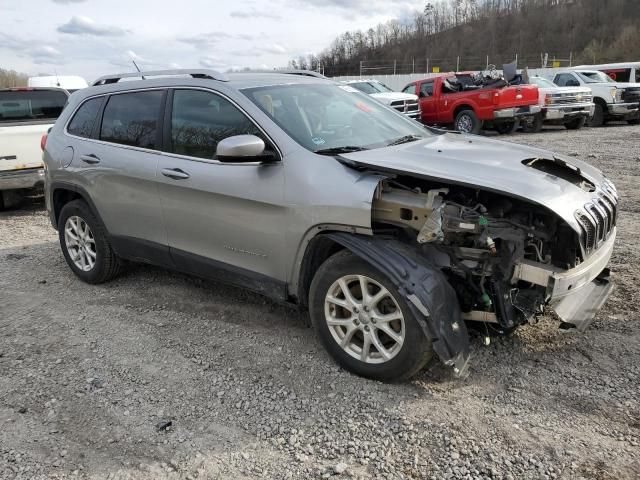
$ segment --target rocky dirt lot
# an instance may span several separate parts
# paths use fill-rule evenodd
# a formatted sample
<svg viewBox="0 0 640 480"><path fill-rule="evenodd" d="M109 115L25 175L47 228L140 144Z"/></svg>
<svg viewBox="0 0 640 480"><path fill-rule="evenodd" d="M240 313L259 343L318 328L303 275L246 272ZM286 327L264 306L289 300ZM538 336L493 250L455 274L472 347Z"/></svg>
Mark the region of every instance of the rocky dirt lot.
<svg viewBox="0 0 640 480"><path fill-rule="evenodd" d="M640 128L612 126L573 132L557 129L534 135L513 135L508 140L541 146L584 159L604 170L616 183L622 198L617 248L611 264L618 288L586 334L562 334L551 317L523 328L510 337L494 339L488 347L475 337L470 377L460 381L438 363L407 384L384 384L356 377L339 369L322 349L301 313L241 290L145 266L135 266L112 283L95 287L81 283L68 270L41 203L0 214L0 479L219 479L265 478L598 479L640 479L640 245Z"/></svg>

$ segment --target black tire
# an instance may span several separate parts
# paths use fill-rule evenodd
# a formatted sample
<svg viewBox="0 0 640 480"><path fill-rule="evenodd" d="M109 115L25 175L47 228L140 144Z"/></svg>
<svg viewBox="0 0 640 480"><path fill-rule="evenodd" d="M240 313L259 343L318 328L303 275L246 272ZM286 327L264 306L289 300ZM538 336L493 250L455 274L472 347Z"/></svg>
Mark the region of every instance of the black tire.
<svg viewBox="0 0 640 480"><path fill-rule="evenodd" d="M565 128L569 130L577 130L581 129L585 126L586 122L586 117L582 116L581 116L574 119L569 122L565 123Z"/></svg>
<svg viewBox="0 0 640 480"><path fill-rule="evenodd" d="M459 112L456 116L454 123L454 129L463 133L476 134L480 133L482 127L482 123L477 116L473 110L466 109Z"/></svg>
<svg viewBox="0 0 640 480"><path fill-rule="evenodd" d="M498 133L503 134L508 134L515 133L518 129L520 125L519 121L515 120L511 121L500 122L495 125L495 129Z"/></svg>
<svg viewBox="0 0 640 480"><path fill-rule="evenodd" d="M543 126L543 122L544 120L542 114L539 113L523 122L521 124L523 132L528 133L538 133L542 130Z"/></svg>
<svg viewBox="0 0 640 480"><path fill-rule="evenodd" d="M595 103L594 114L590 121L589 125L592 127L599 127L603 126L605 122L604 115L604 107L599 103Z"/></svg>
<svg viewBox="0 0 640 480"><path fill-rule="evenodd" d="M75 200L68 203L63 207L58 220L58 227L59 239L63 254L69 266L76 276L85 282L91 284L98 284L106 282L114 278L119 272L121 266L121 262L114 252L109 240L106 230L87 204L82 200ZM87 225L92 233L95 244L95 251L96 257L94 266L90 270L86 271L79 268L70 257L65 238L65 227L68 219L73 216L80 217Z"/></svg>
<svg viewBox="0 0 640 480"><path fill-rule="evenodd" d="M640 119L636 119L638 118L634 119L631 119L627 120L627 123L630 125L636 125L640 124Z"/></svg>
<svg viewBox="0 0 640 480"><path fill-rule="evenodd" d="M315 275L310 287L309 309L313 326L324 346L337 363L347 370L364 377L382 381L400 381L408 379L425 367L433 355L431 342L425 336L418 322L413 316L408 306L392 282L384 275L363 260L347 252L339 252L323 263ZM334 282L345 275L364 275L377 282L387 289L399 307L404 319L405 339L395 356L386 362L373 364L356 359L343 350L334 338L326 321L324 304L326 296Z"/></svg>

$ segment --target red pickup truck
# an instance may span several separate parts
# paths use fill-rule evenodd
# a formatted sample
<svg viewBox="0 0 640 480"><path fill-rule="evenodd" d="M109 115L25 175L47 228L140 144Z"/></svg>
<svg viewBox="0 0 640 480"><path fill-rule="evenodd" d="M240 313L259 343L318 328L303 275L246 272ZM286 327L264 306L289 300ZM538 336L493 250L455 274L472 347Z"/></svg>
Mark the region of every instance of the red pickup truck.
<svg viewBox="0 0 640 480"><path fill-rule="evenodd" d="M454 130L477 134L484 128L493 128L502 133L509 133L517 129L521 120L525 120L540 112L541 108L538 104L538 87L534 85L509 85L502 80L478 82L478 77L470 73L449 73L409 83L402 92L416 94L420 97L421 119L423 124L453 126Z"/></svg>

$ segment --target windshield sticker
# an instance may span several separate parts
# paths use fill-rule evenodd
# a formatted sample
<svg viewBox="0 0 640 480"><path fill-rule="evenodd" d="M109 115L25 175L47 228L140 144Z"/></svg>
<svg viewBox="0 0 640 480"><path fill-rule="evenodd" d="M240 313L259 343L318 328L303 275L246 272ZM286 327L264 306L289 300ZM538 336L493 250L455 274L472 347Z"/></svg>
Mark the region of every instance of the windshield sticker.
<svg viewBox="0 0 640 480"><path fill-rule="evenodd" d="M338 87L350 93L359 93L359 90L347 85L343 85Z"/></svg>
<svg viewBox="0 0 640 480"><path fill-rule="evenodd" d="M323 138L319 137L314 137L311 139L314 144L320 146L320 145L324 145L326 142Z"/></svg>

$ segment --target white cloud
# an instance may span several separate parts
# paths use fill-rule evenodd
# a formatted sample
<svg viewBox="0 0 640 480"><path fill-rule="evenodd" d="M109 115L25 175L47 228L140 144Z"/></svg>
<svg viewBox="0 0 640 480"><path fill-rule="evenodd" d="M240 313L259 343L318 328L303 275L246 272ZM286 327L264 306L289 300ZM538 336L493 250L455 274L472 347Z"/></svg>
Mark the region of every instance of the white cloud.
<svg viewBox="0 0 640 480"><path fill-rule="evenodd" d="M68 4L81 3L87 1L85 0L53 0L54 3L63 4Z"/></svg>
<svg viewBox="0 0 640 480"><path fill-rule="evenodd" d="M264 18L277 20L282 18L282 16L269 11L263 10L259 10L253 6L250 10L238 10L230 12L230 17L250 19L257 18ZM264 8L270 8L270 4L266 4Z"/></svg>
<svg viewBox="0 0 640 480"><path fill-rule="evenodd" d="M120 36L128 32L120 27L99 24L90 18L83 16L73 16L70 21L62 25L57 28L58 32L75 35L113 36Z"/></svg>

